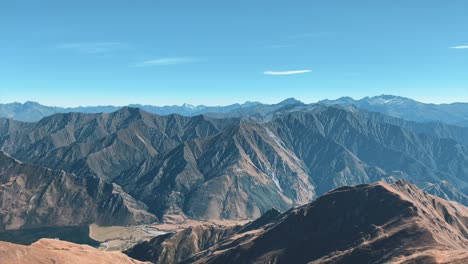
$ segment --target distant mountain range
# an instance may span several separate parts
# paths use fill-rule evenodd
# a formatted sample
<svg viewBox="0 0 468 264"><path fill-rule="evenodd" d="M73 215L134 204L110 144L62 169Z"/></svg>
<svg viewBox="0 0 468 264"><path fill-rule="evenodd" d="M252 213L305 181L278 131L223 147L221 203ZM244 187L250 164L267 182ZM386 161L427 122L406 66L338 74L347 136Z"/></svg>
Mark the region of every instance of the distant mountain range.
<svg viewBox="0 0 468 264"><path fill-rule="evenodd" d="M28 101L24 103L14 103L0 104L0 117L11 118L15 120L29 122L37 121L47 116L59 113L108 113L116 111L123 106L111 106L113 105L103 106L71 107L67 108L61 107L45 106L35 102ZM134 104L128 105L128 107L139 108L148 112L160 115L178 114L185 116L193 116L208 113L226 113L236 109L253 107L262 104L258 102L246 102L242 104L234 104L226 106L207 106L201 105L195 106L188 104L184 104L180 106L175 105L169 106L158 106ZM286 100L285 103L290 101Z"/></svg>
<svg viewBox="0 0 468 264"><path fill-rule="evenodd" d="M358 100L348 97L344 97L334 100L328 100L318 101L319 104L353 106L366 110L374 112L378 112L411 121L422 122L442 122L454 125L468 127L468 103L434 104L429 104L423 103L407 98L389 95L380 95L382 96L366 97ZM290 98L276 104L265 104L258 102L246 102L242 104L234 104L226 106L207 106L201 105L195 106L187 104L168 106L159 106L132 104L127 106L141 109L154 114L163 115L177 114L185 116L194 116L202 114L214 117L222 118L229 117L249 117L253 116L264 115L287 105L305 104L293 98ZM0 104L0 117L10 118L20 121L33 122L54 114L59 113L79 112L84 113L108 113L116 111L122 106L97 106L66 108L58 107L45 106L35 102L27 102L23 104L17 103Z"/></svg>
<svg viewBox="0 0 468 264"><path fill-rule="evenodd" d="M168 234L141 243L124 252L133 258L158 264L179 263L338 263L443 263L460 264L468 262L468 224L466 220L468 216L468 208L424 193L415 186L398 180L393 185L382 182L373 184L339 188L328 193L309 204L289 210L282 214L275 210L268 211L260 218L244 226L225 227L213 225L191 227L176 233Z"/></svg>
<svg viewBox="0 0 468 264"><path fill-rule="evenodd" d="M203 219L253 219L272 208L284 211L293 206L305 204L336 187L384 180L388 182L403 179L439 196L466 204L468 191L468 129L441 123L420 123L407 121L378 113L364 111L352 106L329 106L322 104L308 105L296 103L279 106L257 106L266 113L246 118L215 118L203 115L189 117L174 114L164 116L152 114L137 108L125 107L111 113L95 114L72 113L56 114L32 123L27 123L0 118L0 149L23 163L14 166L19 168L27 164L48 168L57 173L62 170L66 172L56 184L48 169L39 169L45 176L22 174L25 182L30 177L43 178L50 185L38 185L33 178L31 184L22 185L17 183L9 196L2 202L8 204L14 192L19 193L18 202L32 199L29 194L38 191L49 194L34 197L38 209L27 213L42 212L54 204L49 201L60 200L65 207L69 198L60 196L72 189L86 189L81 199L89 200L101 192L105 193L94 201L106 201L110 190L132 202L118 204L119 211L140 212L139 216L156 216L159 222L174 214ZM18 169L12 170L1 169L0 173L3 186L7 191ZM13 207L4 206L0 218L15 214ZM85 222L97 221L106 217L90 215ZM45 217L41 225L53 225L55 220ZM24 220L22 212L15 221L27 223L31 217ZM75 185L61 184L65 179L73 179ZM155 220L138 217L142 222ZM62 191L48 193L51 188ZM104 202L111 209L116 207ZM126 219L134 219L131 213ZM75 212L81 214L78 207Z"/></svg>
<svg viewBox="0 0 468 264"><path fill-rule="evenodd" d="M419 122L443 122L449 124L468 127L468 103L435 104L428 104L419 102L408 98L389 95L380 95L382 96L366 97L359 100L355 100L349 97L343 97L336 100L325 100L318 102L324 104L353 105L359 108L374 112L378 112L407 120Z"/></svg>

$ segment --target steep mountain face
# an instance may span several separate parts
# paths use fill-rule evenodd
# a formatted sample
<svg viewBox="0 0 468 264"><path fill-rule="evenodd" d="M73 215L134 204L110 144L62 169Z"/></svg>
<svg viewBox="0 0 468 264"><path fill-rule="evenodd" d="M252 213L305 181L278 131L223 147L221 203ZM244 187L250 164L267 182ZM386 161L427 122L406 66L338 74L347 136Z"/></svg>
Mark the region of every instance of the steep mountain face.
<svg viewBox="0 0 468 264"><path fill-rule="evenodd" d="M249 219L258 217L272 207L285 211L292 206L304 204L324 193L337 187L384 180L390 182L400 178L412 182L423 188L438 185L445 180L454 190L433 193L464 203L468 194L468 145L463 142L468 139L462 128L438 124L430 125L411 122L353 108L318 105L288 104L262 116L244 119L236 118L213 118L205 116L186 117L175 115L157 116L135 108L125 108L109 114L56 114L35 123L24 123L0 118L0 148L19 160L81 175L95 175L104 181L118 184L128 194L147 205L149 211L161 218L166 214L181 213L194 218L212 218ZM440 128L434 133L433 126Z"/></svg>
<svg viewBox="0 0 468 264"><path fill-rule="evenodd" d="M339 188L326 194L310 204L292 209L281 215L273 217L263 225L249 231L239 230L201 251L196 248L187 249L183 254L176 255L173 262L158 258L159 254L151 255L156 249L160 252L170 251L174 246L174 238L187 231L153 240L145 248L139 245L125 252L138 259L147 259L155 263L391 263L466 263L468 259L468 208L456 203L443 200L423 192L413 185L398 181L392 185L382 182L373 184ZM211 232L207 230L196 237L203 237ZM184 245L184 242L179 242L175 247ZM184 256L182 261L178 256ZM205 240L201 239L194 244Z"/></svg>
<svg viewBox="0 0 468 264"><path fill-rule="evenodd" d="M329 190L340 186L374 181L380 178L401 178L410 180L422 186L427 182L433 182L437 183L444 179L461 186L466 186L466 176L468 172L467 146L463 145L452 139L432 137L425 134L417 134L407 128L389 123L384 119L380 121L366 116L360 113L338 108L317 106L308 111L300 111L290 112L273 120L278 136L291 149L308 165L311 175L317 175L315 181L318 193L323 193Z"/></svg>
<svg viewBox="0 0 468 264"><path fill-rule="evenodd" d="M295 204L303 204L309 201L315 194L312 182L306 171L306 167L295 154L281 146L280 142L271 137L271 131L267 128L254 124L241 124L226 129L214 136L187 141L161 157L146 162L132 171L127 171L117 178L116 182L127 187L129 193L148 204L153 211L160 212L166 208L178 208L190 216L205 218L216 218L246 219L256 217L273 206L285 210Z"/></svg>
<svg viewBox="0 0 468 264"><path fill-rule="evenodd" d="M10 157L4 153L0 151L0 231L53 226L75 226L96 223L104 225L118 224L122 225L156 221L155 216L147 212L144 205L123 192L117 185L113 185L95 177L81 177L63 171L53 170L39 166L22 163Z"/></svg>
<svg viewBox="0 0 468 264"><path fill-rule="evenodd" d="M197 137L205 137L217 133L224 125L229 124L232 120L216 120L212 121L200 116L192 118L173 115L164 117L153 115L135 108L124 108L110 114L81 114L77 113L59 114L45 118L37 123L21 123L10 120L4 120L2 126L3 150L20 160L38 164L52 168L76 172L92 173L104 179L110 180L122 171L131 167L143 160L154 156L175 147L184 141Z"/></svg>
<svg viewBox="0 0 468 264"><path fill-rule="evenodd" d="M430 184L429 186L424 189L424 191L431 194L442 198L448 200L454 200L459 202L462 204L468 204L468 196L458 189L450 184L449 182L445 181L441 181L441 182L434 184Z"/></svg>
<svg viewBox="0 0 468 264"><path fill-rule="evenodd" d="M196 253L200 252L233 235L241 228L241 226L227 227L212 225L200 225L198 226L190 227L179 232L166 234L138 244L125 252L129 256L144 261L148 261L154 263L179 263Z"/></svg>
<svg viewBox="0 0 468 264"><path fill-rule="evenodd" d="M66 264L74 264L78 263L85 264L92 264L96 263L107 264L113 264L117 263L122 264L138 264L149 263L135 260L119 252L109 252L101 251L92 247L84 245L80 245L54 239L42 239L29 246L18 245L6 242L0 242L0 249L1 263L16 264L34 264L38 263L47 264L53 264L57 263Z"/></svg>
<svg viewBox="0 0 468 264"><path fill-rule="evenodd" d="M275 209L270 209L259 218L245 225L229 226L221 226L213 224L206 224L190 227L181 231L167 234L153 238L151 240L140 243L125 251L128 256L145 261L149 261L153 263L179 263L198 253L203 251L215 245L228 238L264 227L278 219L281 213Z"/></svg>
<svg viewBox="0 0 468 264"><path fill-rule="evenodd" d="M415 101L408 98L388 95L380 95L382 96L368 97L359 100L355 100L349 97L344 97L334 100L325 100L318 102L324 104L331 105L335 104L342 105L354 105L360 108L370 111L383 113L392 116L408 120L420 122L432 122L437 121L460 126L468 127L468 103L436 104L427 104Z"/></svg>

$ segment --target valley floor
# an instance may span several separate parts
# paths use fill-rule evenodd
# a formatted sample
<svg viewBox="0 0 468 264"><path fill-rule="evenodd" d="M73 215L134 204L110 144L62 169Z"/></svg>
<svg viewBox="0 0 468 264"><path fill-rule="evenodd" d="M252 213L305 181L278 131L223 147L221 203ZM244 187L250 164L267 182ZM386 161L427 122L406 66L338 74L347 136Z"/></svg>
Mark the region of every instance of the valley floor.
<svg viewBox="0 0 468 264"><path fill-rule="evenodd" d="M169 233L179 232L180 231L192 227L198 226L213 225L221 227L226 227L239 225L243 225L249 222L248 220L211 220L203 221L203 220L187 219L183 218L178 221L169 221L164 223L143 225L123 226L100 226L93 224L89 226L89 237L94 240L99 242L100 244L98 248L105 251L123 251L137 244L155 237Z"/></svg>

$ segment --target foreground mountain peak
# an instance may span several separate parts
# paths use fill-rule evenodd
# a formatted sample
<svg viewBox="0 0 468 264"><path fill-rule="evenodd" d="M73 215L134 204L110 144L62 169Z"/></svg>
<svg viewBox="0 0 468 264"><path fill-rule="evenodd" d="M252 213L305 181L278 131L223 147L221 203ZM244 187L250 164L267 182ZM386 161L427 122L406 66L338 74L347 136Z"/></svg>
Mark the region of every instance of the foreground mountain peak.
<svg viewBox="0 0 468 264"><path fill-rule="evenodd" d="M414 263L466 263L468 259L468 238L467 227L468 208L455 203L446 201L423 192L413 185L402 181L398 181L393 184L382 182L343 187L331 191L309 204L289 210L281 215L275 211L268 212L257 220L249 224L252 228L199 228L196 233L184 231L151 240L125 252L132 257L157 263L169 263L174 260L180 263L387 263L391 262ZM201 238L212 236L216 234L217 239L201 244ZM203 246L199 247L187 247L194 244ZM187 235L181 240L182 234ZM179 248L187 249L182 252Z"/></svg>
<svg viewBox="0 0 468 264"><path fill-rule="evenodd" d="M132 259L125 255L119 252L108 252L102 251L87 245L80 245L64 241L53 239L42 239L29 246L19 245L6 242L0 242L0 263L20 263L24 264L47 263L76 264L74 263L89 264L93 263L110 264L118 263L121 264L141 264L145 263L150 264L147 262L142 262Z"/></svg>

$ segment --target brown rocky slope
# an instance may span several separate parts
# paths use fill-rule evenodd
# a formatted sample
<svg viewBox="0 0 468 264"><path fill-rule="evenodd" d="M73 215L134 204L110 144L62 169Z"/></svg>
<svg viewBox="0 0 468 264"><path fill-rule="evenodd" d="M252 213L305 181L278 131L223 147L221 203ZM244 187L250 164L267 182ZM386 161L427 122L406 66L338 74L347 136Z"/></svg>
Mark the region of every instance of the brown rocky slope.
<svg viewBox="0 0 468 264"><path fill-rule="evenodd" d="M145 263L130 258L127 256L119 252L105 252L86 245L80 245L68 242L52 239L42 239L29 246L19 245L6 242L0 242L0 264L54 264L58 263L63 264L74 264L78 263L83 264L139 264Z"/></svg>
<svg viewBox="0 0 468 264"><path fill-rule="evenodd" d="M254 229L240 230L201 251L193 250L191 255L178 263L395 263L468 263L468 209L462 205L444 200L421 191L416 186L400 181L393 184L388 184L383 182L338 188L320 197L312 203L292 209L278 216L273 217L263 225ZM182 240L174 246L175 234L152 245L161 252L168 248L186 248L187 241ZM138 245L126 252L136 259L145 259L145 251L138 250ZM156 263L170 263L157 257L150 260ZM201 233L196 237L204 237ZM191 254L184 251L185 256ZM195 242L190 238L189 243Z"/></svg>
<svg viewBox="0 0 468 264"><path fill-rule="evenodd" d="M155 217L146 211L144 206L122 191L119 186L105 182L97 177L82 177L59 170L53 170L36 165L22 163L0 151L0 231L51 226L69 226L86 225L92 223L107 225L117 224L124 225L155 221Z"/></svg>

